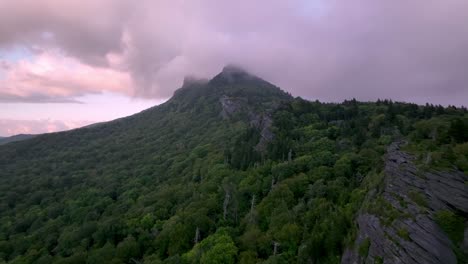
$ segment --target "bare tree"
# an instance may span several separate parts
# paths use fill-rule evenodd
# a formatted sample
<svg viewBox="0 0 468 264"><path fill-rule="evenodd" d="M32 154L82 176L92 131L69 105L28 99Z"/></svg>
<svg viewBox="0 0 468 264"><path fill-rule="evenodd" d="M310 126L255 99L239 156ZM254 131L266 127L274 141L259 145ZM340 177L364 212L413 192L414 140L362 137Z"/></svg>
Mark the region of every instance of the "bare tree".
<svg viewBox="0 0 468 264"><path fill-rule="evenodd" d="M199 227L196 227L196 230L194 239L194 243L197 244L200 240L200 232Z"/></svg>
<svg viewBox="0 0 468 264"><path fill-rule="evenodd" d="M277 254L278 248L280 245L280 243L275 241L273 241L273 255L275 256Z"/></svg>
<svg viewBox="0 0 468 264"><path fill-rule="evenodd" d="M251 201L251 205L250 212L252 214L255 207L255 197L256 199L255 195L255 193L252 197Z"/></svg>
<svg viewBox="0 0 468 264"><path fill-rule="evenodd" d="M227 211L231 196L229 191L226 187L225 189L225 196L223 206L223 219L226 220L227 215Z"/></svg>

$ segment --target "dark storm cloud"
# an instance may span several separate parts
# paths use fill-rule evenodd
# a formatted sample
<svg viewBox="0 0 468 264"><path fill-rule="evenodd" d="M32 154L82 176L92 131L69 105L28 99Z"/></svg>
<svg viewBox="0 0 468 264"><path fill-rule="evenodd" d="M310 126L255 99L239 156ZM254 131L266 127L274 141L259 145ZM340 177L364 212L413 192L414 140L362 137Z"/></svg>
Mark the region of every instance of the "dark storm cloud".
<svg viewBox="0 0 468 264"><path fill-rule="evenodd" d="M285 1L274 0L248 1L217 1L213 0L195 1L126 1L23 1L2 1L0 11L0 46L5 49L19 44L42 49L57 49L91 66L107 67L128 73L133 81L136 97L167 97L180 86L185 75L214 76L225 64L232 63L240 65L296 95L308 98L336 101L354 97L361 100L374 100L378 98L459 105L468 102L468 51L468 0L396 0L390 1L368 0L346 1L331 0Z"/></svg>

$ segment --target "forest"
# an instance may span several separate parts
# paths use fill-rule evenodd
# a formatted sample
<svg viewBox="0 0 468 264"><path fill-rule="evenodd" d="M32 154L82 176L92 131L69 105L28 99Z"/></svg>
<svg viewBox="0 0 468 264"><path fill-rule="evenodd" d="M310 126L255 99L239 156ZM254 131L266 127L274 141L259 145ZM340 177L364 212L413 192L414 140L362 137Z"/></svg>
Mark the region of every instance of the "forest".
<svg viewBox="0 0 468 264"><path fill-rule="evenodd" d="M452 106L426 105L380 100L376 102L360 102L353 99L338 103L326 103L295 98L263 80L243 74L227 77L222 73L209 81L187 83L167 102L126 118L72 131L42 135L29 139L0 146L0 263L278 263L340 263L344 250L352 244L356 235L356 215L362 208L366 194L377 188L383 177L384 158L388 145L398 140L408 142L404 149L414 155L419 166L449 171L455 169L468 174L468 109ZM460 229L457 221L443 230Z"/></svg>

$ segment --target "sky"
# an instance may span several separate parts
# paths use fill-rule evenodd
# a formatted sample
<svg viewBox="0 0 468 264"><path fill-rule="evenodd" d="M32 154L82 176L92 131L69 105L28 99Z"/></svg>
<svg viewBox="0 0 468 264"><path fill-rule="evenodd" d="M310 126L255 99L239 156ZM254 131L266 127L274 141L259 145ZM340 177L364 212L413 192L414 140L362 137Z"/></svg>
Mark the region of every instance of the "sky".
<svg viewBox="0 0 468 264"><path fill-rule="evenodd" d="M208 78L214 76L227 64L239 65L247 70L293 94L307 99L337 102L353 98L364 101L386 98L401 101L466 106L468 101L468 0L357 0L353 1L333 0L240 0L236 1L214 0L14 0L0 0L0 137L21 133L42 133L59 131L129 115L166 101L181 84L186 75Z"/></svg>

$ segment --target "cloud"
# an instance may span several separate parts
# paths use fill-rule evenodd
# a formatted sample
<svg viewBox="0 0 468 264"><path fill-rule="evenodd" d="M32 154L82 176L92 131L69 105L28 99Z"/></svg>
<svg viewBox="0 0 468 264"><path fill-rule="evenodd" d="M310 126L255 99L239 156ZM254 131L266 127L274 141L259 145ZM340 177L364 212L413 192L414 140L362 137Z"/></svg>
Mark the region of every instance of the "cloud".
<svg viewBox="0 0 468 264"><path fill-rule="evenodd" d="M94 67L81 63L75 59L48 52L43 52L38 54L31 60L23 60L13 63L3 62L5 68L7 69L4 77L0 79L0 102L29 102L60 103L69 102L78 103L74 98L87 94L99 93L106 91L130 95L132 93L130 77L127 73L108 68Z"/></svg>
<svg viewBox="0 0 468 264"><path fill-rule="evenodd" d="M131 3L127 1L101 0L97 1L89 0L80 1L74 0L70 1L52 0L17 0L13 1L1 1L0 6L0 46L7 47L18 44L25 45L31 48L45 48L58 46L69 55L93 65L106 65L105 55L112 51L119 51L123 20L127 15L127 6Z"/></svg>
<svg viewBox="0 0 468 264"><path fill-rule="evenodd" d="M468 45L468 2L464 0L402 0L386 1L364 0L350 1L328 0L307 0L285 1L280 0L236 1L203 0L197 1L152 1L106 0L100 1L19 0L0 2L0 48L7 50L20 44L36 51L39 57L55 53L87 69L87 76L100 75L108 80L120 75L122 87L104 85L98 89L91 83L48 76L40 95L71 99L74 94L95 92L111 89L133 96L157 98L167 97L180 86L185 75L212 77L227 63L239 64L297 96L335 101L355 97L362 100L385 98L449 104L465 104L468 100L468 75L464 74L468 66L468 54L465 50ZM68 62L55 59L59 68ZM36 92L26 96L33 101ZM64 89L50 89L58 85ZM103 77L94 83L104 82ZM11 69L5 70L8 77ZM35 75L34 82L39 82Z"/></svg>
<svg viewBox="0 0 468 264"><path fill-rule="evenodd" d="M36 134L57 132L76 128L88 125L93 122L87 121L70 121L48 120L18 120L4 119L0 119L0 136L9 136L19 134Z"/></svg>

